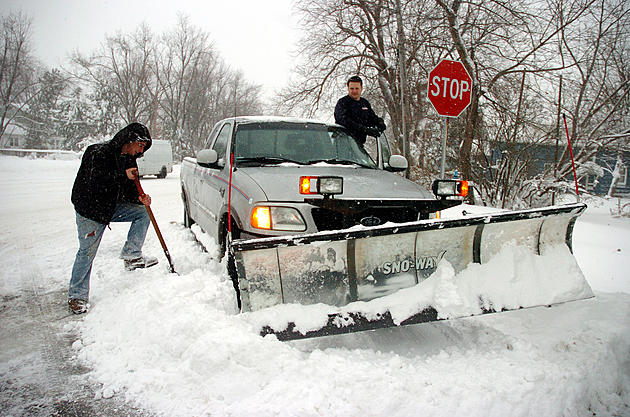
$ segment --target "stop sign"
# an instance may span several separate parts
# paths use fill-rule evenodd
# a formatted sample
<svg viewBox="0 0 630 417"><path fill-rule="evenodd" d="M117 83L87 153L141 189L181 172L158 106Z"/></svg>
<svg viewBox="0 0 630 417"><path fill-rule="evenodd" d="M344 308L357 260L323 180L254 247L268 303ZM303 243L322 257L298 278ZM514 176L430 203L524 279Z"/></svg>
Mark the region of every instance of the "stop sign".
<svg viewBox="0 0 630 417"><path fill-rule="evenodd" d="M461 62L443 59L430 71L429 76L428 98L440 116L457 117L467 108L471 101L472 79Z"/></svg>

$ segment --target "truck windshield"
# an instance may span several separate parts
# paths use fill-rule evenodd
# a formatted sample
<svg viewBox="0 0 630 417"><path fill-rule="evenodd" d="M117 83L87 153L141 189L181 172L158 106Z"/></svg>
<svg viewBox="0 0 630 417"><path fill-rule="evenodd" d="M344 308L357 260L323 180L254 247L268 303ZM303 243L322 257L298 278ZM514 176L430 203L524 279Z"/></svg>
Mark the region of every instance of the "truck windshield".
<svg viewBox="0 0 630 417"><path fill-rule="evenodd" d="M369 168L376 168L376 164L365 150L343 129L322 124L308 123L268 122L257 122L237 125L234 154L236 166L268 165L289 162L306 165L324 162L335 164L357 165Z"/></svg>

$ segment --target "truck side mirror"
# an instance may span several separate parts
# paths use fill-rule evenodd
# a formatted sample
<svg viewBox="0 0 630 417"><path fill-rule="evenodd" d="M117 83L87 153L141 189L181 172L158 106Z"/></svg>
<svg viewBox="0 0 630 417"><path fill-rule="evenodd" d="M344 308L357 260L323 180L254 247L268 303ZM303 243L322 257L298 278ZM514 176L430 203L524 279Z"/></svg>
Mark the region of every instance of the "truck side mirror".
<svg viewBox="0 0 630 417"><path fill-rule="evenodd" d="M214 165L216 165L218 158L217 152L212 149L205 149L198 152L197 157L197 163L202 166L207 167Z"/></svg>
<svg viewBox="0 0 630 417"><path fill-rule="evenodd" d="M393 172L405 171L408 167L408 161L404 156L400 155L391 155L388 162L387 167L386 165L385 170Z"/></svg>

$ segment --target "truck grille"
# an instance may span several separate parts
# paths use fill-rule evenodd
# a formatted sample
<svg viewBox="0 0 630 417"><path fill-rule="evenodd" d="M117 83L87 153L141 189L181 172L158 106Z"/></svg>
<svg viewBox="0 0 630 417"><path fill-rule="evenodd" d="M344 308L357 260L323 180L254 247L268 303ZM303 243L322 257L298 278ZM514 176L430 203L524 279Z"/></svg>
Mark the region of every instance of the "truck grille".
<svg viewBox="0 0 630 417"><path fill-rule="evenodd" d="M401 223L414 221L418 220L418 211L413 208L407 207L366 207L362 210L348 213L345 214L331 209L316 207L311 210L312 217L319 231L333 230L347 228L357 225L361 225L372 226L389 222Z"/></svg>

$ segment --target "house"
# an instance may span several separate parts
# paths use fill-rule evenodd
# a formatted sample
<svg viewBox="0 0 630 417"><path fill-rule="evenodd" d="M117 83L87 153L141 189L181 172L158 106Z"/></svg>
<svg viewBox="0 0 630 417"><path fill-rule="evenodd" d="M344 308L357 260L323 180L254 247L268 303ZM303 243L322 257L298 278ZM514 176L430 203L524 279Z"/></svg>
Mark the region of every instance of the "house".
<svg viewBox="0 0 630 417"><path fill-rule="evenodd" d="M13 124L9 124L6 128L4 133L0 139L0 148L23 148L26 142L27 138L27 131L21 127Z"/></svg>
<svg viewBox="0 0 630 417"><path fill-rule="evenodd" d="M42 150L57 150L62 149L64 144L67 140L63 137L59 136L52 136L39 140L37 145L33 146L32 139L29 144L29 135L27 130L19 126L13 124L9 124L6 129L0 140L0 148L11 149L17 149L34 148Z"/></svg>
<svg viewBox="0 0 630 417"><path fill-rule="evenodd" d="M592 194L606 196L609 192L618 159L620 156L619 177L613 191L613 196L630 196L630 180L627 175L630 168L630 147L627 140L630 136L630 130L620 134L607 136L601 139L610 139L614 141L606 147L600 148L593 156L591 164L583 162L580 166L576 167L578 171L578 180L581 186ZM525 165L526 177L531 178L546 173L553 173L554 161L561 156L565 145L560 145L556 154L556 144L551 142L539 143L521 143L493 142L489 157L491 168L495 170L506 156L515 155L519 162ZM581 149L574 149L574 155L578 154ZM573 182L572 177L565 179Z"/></svg>
<svg viewBox="0 0 630 417"><path fill-rule="evenodd" d="M630 165L630 149L625 149L618 152L607 150L600 151L594 156L593 161L597 166L602 167L602 175L588 174L584 179L583 183L588 191L596 195L608 195L613 178L613 173L616 167L618 156L621 156L621 164L619 168L619 177L612 194L614 196L630 196L630 182L628 178L628 173Z"/></svg>

